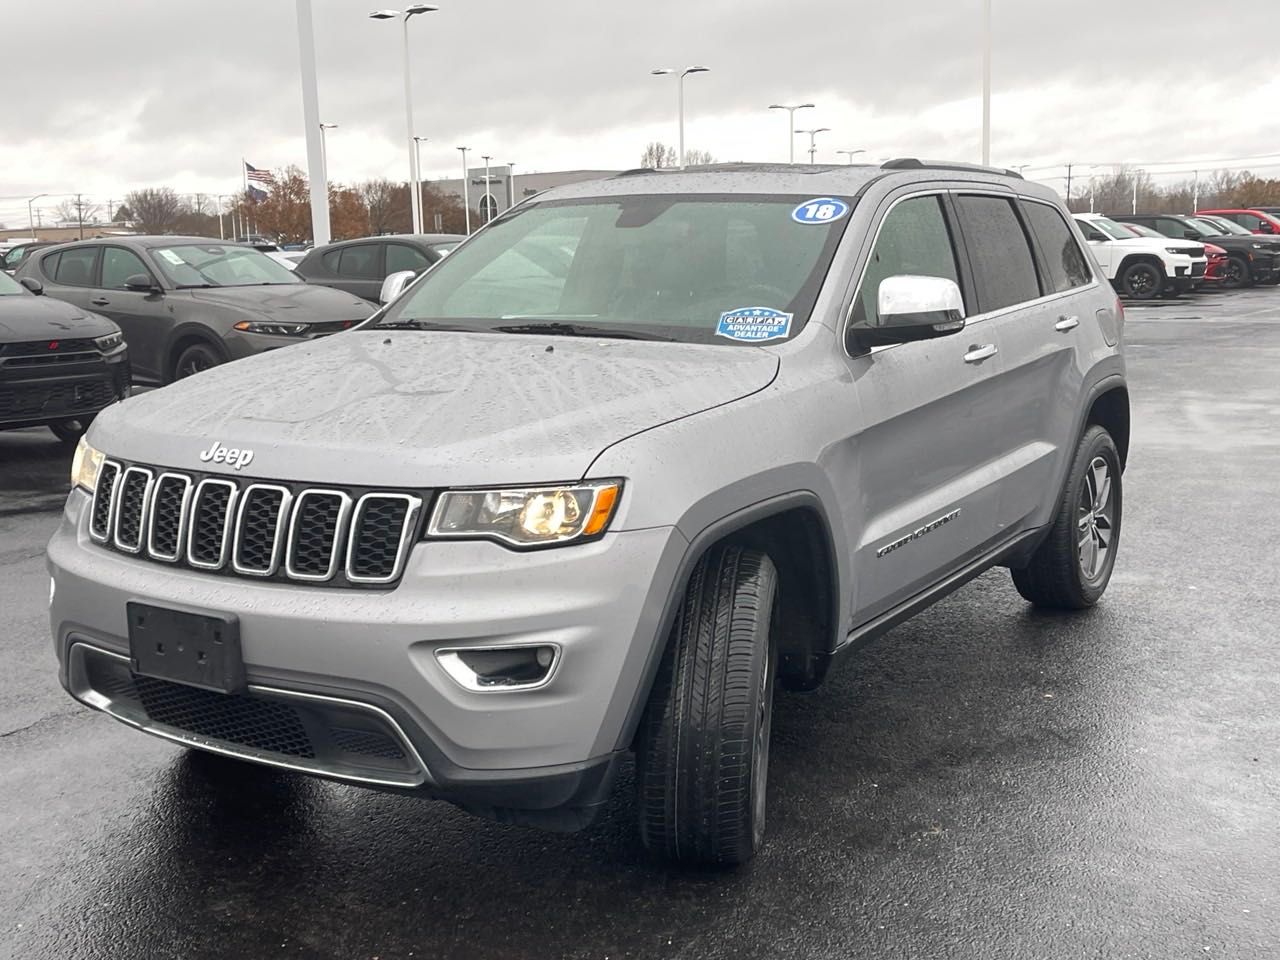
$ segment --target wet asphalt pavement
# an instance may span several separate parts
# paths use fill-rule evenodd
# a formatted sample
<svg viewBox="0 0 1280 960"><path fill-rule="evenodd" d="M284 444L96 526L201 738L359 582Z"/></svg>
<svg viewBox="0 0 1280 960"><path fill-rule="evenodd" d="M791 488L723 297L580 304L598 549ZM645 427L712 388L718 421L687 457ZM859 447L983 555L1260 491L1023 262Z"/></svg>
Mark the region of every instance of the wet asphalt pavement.
<svg viewBox="0 0 1280 960"><path fill-rule="evenodd" d="M565 836L478 821L442 803L387 796L279 773L250 771L147 737L75 704L58 688L47 626L43 550L64 495L67 454L40 430L0 437L0 957L615 958L1220 958L1259 960L1280 957L1280 643L1280 508L1280 289L1270 288L1130 308L1128 334L1134 425L1119 564L1099 608L1071 617L1032 613L1001 571L993 571L844 663L816 694L780 694L775 720L767 847L751 868L734 874L680 872L648 857L637 843L628 777L606 815L586 832Z"/></svg>

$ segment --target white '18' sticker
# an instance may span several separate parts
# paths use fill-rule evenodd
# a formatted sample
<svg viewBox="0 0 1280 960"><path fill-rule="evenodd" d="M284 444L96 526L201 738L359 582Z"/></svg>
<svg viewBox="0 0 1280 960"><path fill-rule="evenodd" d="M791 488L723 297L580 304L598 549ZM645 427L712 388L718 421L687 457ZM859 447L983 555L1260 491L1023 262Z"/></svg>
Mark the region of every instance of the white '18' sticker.
<svg viewBox="0 0 1280 960"><path fill-rule="evenodd" d="M820 225L830 223L842 218L849 213L850 207L848 203L837 198L821 197L809 200L795 208L792 213L792 219L799 223Z"/></svg>

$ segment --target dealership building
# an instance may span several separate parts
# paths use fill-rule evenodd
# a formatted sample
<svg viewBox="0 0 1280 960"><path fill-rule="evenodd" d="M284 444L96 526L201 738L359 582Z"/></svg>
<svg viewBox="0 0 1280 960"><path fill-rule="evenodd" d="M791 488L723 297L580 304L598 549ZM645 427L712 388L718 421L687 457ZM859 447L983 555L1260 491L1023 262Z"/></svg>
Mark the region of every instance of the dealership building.
<svg viewBox="0 0 1280 960"><path fill-rule="evenodd" d="M528 197L557 186L612 176L618 172L613 170L584 170L520 173L518 167L513 178L511 166L495 165L488 168L488 185L485 180L486 171L483 166L469 170L466 182L466 197L472 209L477 210L484 216L487 210L490 216L498 214ZM431 181L431 185L442 192L456 196L461 200L464 196L464 182L462 178Z"/></svg>

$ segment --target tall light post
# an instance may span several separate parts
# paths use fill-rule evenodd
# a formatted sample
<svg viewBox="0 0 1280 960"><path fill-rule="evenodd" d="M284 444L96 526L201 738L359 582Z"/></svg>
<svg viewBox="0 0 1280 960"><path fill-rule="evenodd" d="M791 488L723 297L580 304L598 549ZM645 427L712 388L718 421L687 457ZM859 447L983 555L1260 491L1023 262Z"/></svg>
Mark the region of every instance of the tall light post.
<svg viewBox="0 0 1280 960"><path fill-rule="evenodd" d="M421 200L419 192L419 173L416 161L416 145L414 134L408 26L410 19L415 15L438 11L438 7L428 4L416 3L407 7L403 14L395 10L378 10L369 14L370 19L387 20L401 17L403 29L403 65L404 71L407 138L409 153L412 226L414 233L422 233L422 223Z"/></svg>
<svg viewBox="0 0 1280 960"><path fill-rule="evenodd" d="M308 174L312 235L313 242L317 245L328 244L330 237L330 214L327 184L323 169L320 117L318 100L314 35L310 0L296 0L296 14Z"/></svg>
<svg viewBox="0 0 1280 960"><path fill-rule="evenodd" d="M991 108L992 30L992 0L983 0L983 22L982 119L982 162L984 166L990 164Z"/></svg>
<svg viewBox="0 0 1280 960"><path fill-rule="evenodd" d="M847 162L850 166L853 162L852 158L856 155L866 153L865 149L847 150L836 150L837 155L847 155L848 159Z"/></svg>
<svg viewBox="0 0 1280 960"><path fill-rule="evenodd" d="M327 150L326 130L335 129L339 126L336 124L322 122L318 124L320 132L320 143L321 171L326 193L328 189Z"/></svg>
<svg viewBox="0 0 1280 960"><path fill-rule="evenodd" d="M425 231L425 213L421 207L422 202L420 185L421 179L421 168L420 149L421 143L429 141L427 137L414 136L415 156L414 155L415 166L419 179L419 185L418 190L419 218Z"/></svg>
<svg viewBox="0 0 1280 960"><path fill-rule="evenodd" d="M46 193L42 193L31 198L27 201L29 218L29 228L31 232L31 235L34 239L35 233L34 219L33 212L33 206L34 201L50 195Z"/></svg>
<svg viewBox="0 0 1280 960"><path fill-rule="evenodd" d="M225 195L217 195L216 198L218 206L218 212L220 239L225 239L223 219L225 202Z"/></svg>
<svg viewBox="0 0 1280 960"><path fill-rule="evenodd" d="M509 209L517 203L517 198L515 190L514 167L514 162L508 160L507 164L508 172L508 190L510 197Z"/></svg>
<svg viewBox="0 0 1280 960"><path fill-rule="evenodd" d="M485 162L485 167L484 186L486 202L484 215L486 224L490 222L492 218L492 209L495 202L491 194L490 171L490 163L493 158L489 155L483 155L482 158Z"/></svg>
<svg viewBox="0 0 1280 960"><path fill-rule="evenodd" d="M684 159L685 148L684 143L684 80L686 76L696 73L709 72L710 68L702 66L691 66L678 73L678 165L681 169L685 166ZM674 74L677 72L670 68L659 68L651 70L651 75L657 76Z"/></svg>
<svg viewBox="0 0 1280 960"><path fill-rule="evenodd" d="M788 113L789 163L794 163L794 116L796 111L801 109L814 108L814 103L805 103L796 105L773 104L768 108L771 110L786 110Z"/></svg>
<svg viewBox="0 0 1280 960"><path fill-rule="evenodd" d="M464 146L455 148L462 154L462 176L466 234L469 236L471 231L469 200L469 190L468 186L469 176L467 161L466 156L469 148Z"/></svg>
<svg viewBox="0 0 1280 960"><path fill-rule="evenodd" d="M795 130L795 133L807 134L810 138L809 155L811 164L815 163L816 149L816 134L823 132L829 132L831 128L815 128L806 130L800 129Z"/></svg>

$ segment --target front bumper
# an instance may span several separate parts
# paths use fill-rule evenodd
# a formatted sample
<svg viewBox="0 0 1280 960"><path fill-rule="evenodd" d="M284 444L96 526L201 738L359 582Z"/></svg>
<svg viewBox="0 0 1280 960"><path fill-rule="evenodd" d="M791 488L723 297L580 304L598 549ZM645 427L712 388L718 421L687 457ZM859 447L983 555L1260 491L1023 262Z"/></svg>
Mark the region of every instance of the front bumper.
<svg viewBox="0 0 1280 960"><path fill-rule="evenodd" d="M100 359L79 364L16 367L0 364L0 427L7 429L41 425L72 419L91 417L109 405L130 396L130 368L126 349L119 349L113 354L103 355Z"/></svg>
<svg viewBox="0 0 1280 960"><path fill-rule="evenodd" d="M274 702L302 696L348 702L374 720L385 714L384 735L404 735L406 761L392 777L373 777L333 764L224 750L251 759L386 789L409 789L431 793L482 813L558 825L511 811L569 811L567 826L580 826L581 813L607 798L659 636L661 616L687 543L673 527L611 533L595 543L521 554L484 541L424 542L414 548L399 586L389 591L361 591L216 577L122 555L94 545L87 536L88 495L76 490L70 496L47 553L53 585L51 627L63 685L81 701L153 733L209 750L220 746L207 736L181 736L128 708L127 689L112 709L111 692L129 681L88 681L83 655L128 657L128 600L237 617L251 696ZM447 674L434 654L441 647L486 646L554 644L562 651L553 676L536 689L480 692L464 689Z"/></svg>

